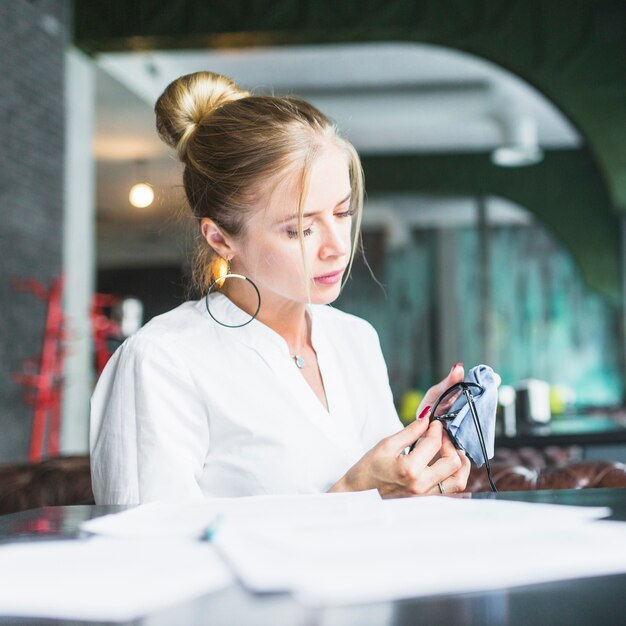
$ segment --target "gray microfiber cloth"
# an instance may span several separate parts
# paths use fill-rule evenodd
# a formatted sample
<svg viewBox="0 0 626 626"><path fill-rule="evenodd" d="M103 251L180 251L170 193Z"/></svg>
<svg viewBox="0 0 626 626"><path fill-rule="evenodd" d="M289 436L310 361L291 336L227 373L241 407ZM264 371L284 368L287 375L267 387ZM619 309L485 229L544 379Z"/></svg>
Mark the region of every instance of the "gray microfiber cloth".
<svg viewBox="0 0 626 626"><path fill-rule="evenodd" d="M486 390L479 398L473 397L489 460L494 456L495 425L497 402L497 386L492 368L486 365L479 365L472 368L465 377L464 382L478 383ZM448 412L460 411L453 420L445 421L446 428L456 446L462 448L470 459L479 467L485 462L476 429L465 394L461 393Z"/></svg>

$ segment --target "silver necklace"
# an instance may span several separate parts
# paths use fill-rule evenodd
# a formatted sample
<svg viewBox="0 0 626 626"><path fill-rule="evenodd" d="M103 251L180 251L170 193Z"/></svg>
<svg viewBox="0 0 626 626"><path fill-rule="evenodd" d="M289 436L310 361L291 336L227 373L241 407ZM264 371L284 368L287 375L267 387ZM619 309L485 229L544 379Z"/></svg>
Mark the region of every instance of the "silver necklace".
<svg viewBox="0 0 626 626"><path fill-rule="evenodd" d="M290 353L292 358L294 359L295 363L299 369L304 369L306 365L304 360L300 354L296 353L294 354ZM304 345L300 348L301 351L304 346ZM308 329L308 325L307 323L307 327Z"/></svg>
<svg viewBox="0 0 626 626"><path fill-rule="evenodd" d="M305 362L303 358L298 354L293 354L295 355L291 355L299 369L304 369L305 365Z"/></svg>
<svg viewBox="0 0 626 626"><path fill-rule="evenodd" d="M290 352L291 358L294 359L295 363L299 369L304 369L306 364L302 356L298 352L294 353ZM300 350L301 350L305 347L301 346Z"/></svg>

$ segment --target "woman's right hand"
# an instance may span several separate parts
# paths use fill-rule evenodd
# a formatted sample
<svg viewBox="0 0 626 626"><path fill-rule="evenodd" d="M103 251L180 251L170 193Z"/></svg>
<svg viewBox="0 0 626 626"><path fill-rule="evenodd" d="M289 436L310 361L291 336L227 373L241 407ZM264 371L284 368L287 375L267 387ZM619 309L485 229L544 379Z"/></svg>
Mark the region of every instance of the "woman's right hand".
<svg viewBox="0 0 626 626"><path fill-rule="evenodd" d="M417 419L399 432L382 440L355 464L329 491L359 491L377 488L382 497L398 497L440 493L438 484L445 481L445 493L464 491L470 469L470 462L463 452L456 449L448 437L439 421L433 421L429 425L430 407L426 407ZM419 440L410 454L403 454L404 450Z"/></svg>

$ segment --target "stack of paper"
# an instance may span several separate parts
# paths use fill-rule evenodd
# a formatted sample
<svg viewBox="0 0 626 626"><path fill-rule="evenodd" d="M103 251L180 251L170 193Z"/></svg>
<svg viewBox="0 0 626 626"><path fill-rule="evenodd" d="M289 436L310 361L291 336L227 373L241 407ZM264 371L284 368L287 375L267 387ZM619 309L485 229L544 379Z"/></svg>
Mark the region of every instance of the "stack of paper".
<svg viewBox="0 0 626 626"><path fill-rule="evenodd" d="M111 620L131 619L232 583L231 569L251 591L286 591L313 606L380 602L409 597L492 589L560 579L626 572L626 523L597 521L611 512L606 508L585 508L465 498L423 497L384 501L375 492L213 499L176 503L154 503L83 523L82 530L102 537L83 540L0 546L0 571L12 572L0 588L0 614Z"/></svg>
<svg viewBox="0 0 626 626"><path fill-rule="evenodd" d="M480 590L568 578L626 572L626 524L596 521L610 513L608 508L588 508L489 500L425 497L383 501L375 491L358 493L216 499L183 504L154 504L86 523L84 529L114 537L156 535L198 538L208 529L214 545L246 586L255 592L284 591L295 593L303 602L316 605L370 602L425 595Z"/></svg>

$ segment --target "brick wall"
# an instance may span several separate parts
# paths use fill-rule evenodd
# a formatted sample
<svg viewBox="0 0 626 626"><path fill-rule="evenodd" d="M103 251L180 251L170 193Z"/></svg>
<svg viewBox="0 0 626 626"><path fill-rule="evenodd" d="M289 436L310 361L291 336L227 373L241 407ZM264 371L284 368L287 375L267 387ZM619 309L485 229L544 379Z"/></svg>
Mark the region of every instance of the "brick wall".
<svg viewBox="0 0 626 626"><path fill-rule="evenodd" d="M0 193L0 463L26 459L33 409L22 402L22 389L12 381L12 374L21 368L21 361L41 353L46 304L29 294L15 292L11 286L12 279L35 278L47 284L60 273L62 260L62 217L64 145L64 56L68 38L70 8L68 0L2 0L0 4Z"/></svg>

